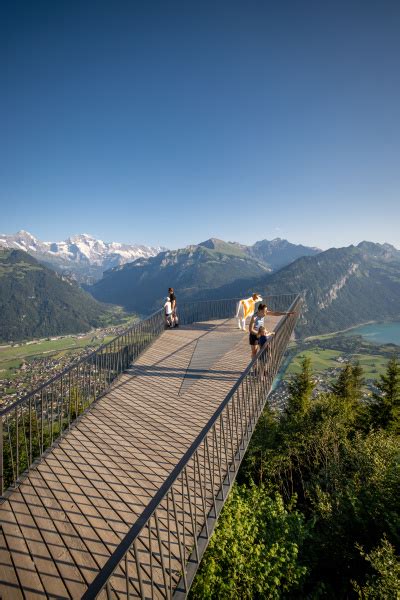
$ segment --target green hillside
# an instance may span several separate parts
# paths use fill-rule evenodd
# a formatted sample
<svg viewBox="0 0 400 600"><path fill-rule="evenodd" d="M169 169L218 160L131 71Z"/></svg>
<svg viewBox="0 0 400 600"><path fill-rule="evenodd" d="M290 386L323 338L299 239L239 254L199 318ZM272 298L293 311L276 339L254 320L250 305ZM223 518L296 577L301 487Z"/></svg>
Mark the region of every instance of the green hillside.
<svg viewBox="0 0 400 600"><path fill-rule="evenodd" d="M108 310L76 285L64 280L55 272L40 264L31 255L19 250L0 249L0 341L14 341L31 338L82 332L101 324L101 319Z"/></svg>

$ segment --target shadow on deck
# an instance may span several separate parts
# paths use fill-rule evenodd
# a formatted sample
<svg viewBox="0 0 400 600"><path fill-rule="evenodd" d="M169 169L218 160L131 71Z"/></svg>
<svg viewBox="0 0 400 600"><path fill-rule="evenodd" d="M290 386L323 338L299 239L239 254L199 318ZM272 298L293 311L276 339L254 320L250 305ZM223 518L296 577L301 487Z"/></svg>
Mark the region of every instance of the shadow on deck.
<svg viewBox="0 0 400 600"><path fill-rule="evenodd" d="M2 598L62 598L127 597L166 598L185 597L261 411L297 318L294 314L281 319L272 317L266 326L278 332L255 365L251 365L247 334L237 329L235 319L220 318L159 333L128 368L103 392L65 432L0 505L0 594ZM90 379L78 379L84 389L87 383L99 385L104 360L115 360L114 353L109 351L85 368ZM27 455L33 438L26 436L25 420L28 413L21 408L21 417L16 415L16 440L20 440L23 426ZM53 430L53 421L64 422L55 409L60 397L53 393L45 415ZM37 429L43 438L43 397L41 393L42 427ZM70 385L68 392L69 405L75 388ZM18 447L13 463L21 457ZM143 329L142 337L150 334Z"/></svg>

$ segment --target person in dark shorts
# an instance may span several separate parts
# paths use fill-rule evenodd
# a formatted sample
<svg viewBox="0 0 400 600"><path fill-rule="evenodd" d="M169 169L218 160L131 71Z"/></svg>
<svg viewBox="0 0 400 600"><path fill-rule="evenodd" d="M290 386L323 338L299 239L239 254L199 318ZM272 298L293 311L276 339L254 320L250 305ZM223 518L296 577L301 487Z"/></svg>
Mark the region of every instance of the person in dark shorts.
<svg viewBox="0 0 400 600"><path fill-rule="evenodd" d="M259 304L257 311L252 317L249 326L249 343L251 347L251 355L253 359L256 354L258 349L258 332L260 327L264 326L264 321L267 309L266 304Z"/></svg>
<svg viewBox="0 0 400 600"><path fill-rule="evenodd" d="M171 303L172 311L172 318L174 325L174 326L178 326L178 318L176 308L176 297L174 292L174 288L170 287L168 290L169 298Z"/></svg>

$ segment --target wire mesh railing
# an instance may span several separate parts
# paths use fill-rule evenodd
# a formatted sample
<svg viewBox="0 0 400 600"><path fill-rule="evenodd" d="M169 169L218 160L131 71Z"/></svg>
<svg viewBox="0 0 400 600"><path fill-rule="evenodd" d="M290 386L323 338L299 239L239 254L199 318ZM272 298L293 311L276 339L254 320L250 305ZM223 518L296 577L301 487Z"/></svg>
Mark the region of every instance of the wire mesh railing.
<svg viewBox="0 0 400 600"><path fill-rule="evenodd" d="M81 599L90 600L98 597L117 598L186 598L188 592L221 510L235 477L253 431L263 408L294 328L303 300L302 295L284 295L272 303L267 297L267 302L275 310L287 310L288 314L280 320L273 336L256 356L147 506L117 547ZM222 307L232 308L230 301L220 301L212 309L219 318L224 318ZM196 314L198 320L207 313L201 307Z"/></svg>
<svg viewBox="0 0 400 600"><path fill-rule="evenodd" d="M87 407L100 397L109 389L113 382L160 334L164 328L164 318L161 310L146 319L133 325L123 333L85 357L77 361L49 380L0 411L0 495L4 495L4 490L17 485L22 475L34 462L38 460L49 447L66 432Z"/></svg>
<svg viewBox="0 0 400 600"><path fill-rule="evenodd" d="M71 426L89 406L107 392L117 377L128 368L149 345L156 340L165 328L164 312L160 310L140 322L136 323L114 339L103 345L92 353L78 360L52 378L16 401L0 410L0 497L17 486L25 472L58 440L69 430ZM235 314L237 299L182 303L179 307L180 324L185 325L198 321L212 320L231 317ZM271 296L268 302L272 305L286 301L292 296Z"/></svg>

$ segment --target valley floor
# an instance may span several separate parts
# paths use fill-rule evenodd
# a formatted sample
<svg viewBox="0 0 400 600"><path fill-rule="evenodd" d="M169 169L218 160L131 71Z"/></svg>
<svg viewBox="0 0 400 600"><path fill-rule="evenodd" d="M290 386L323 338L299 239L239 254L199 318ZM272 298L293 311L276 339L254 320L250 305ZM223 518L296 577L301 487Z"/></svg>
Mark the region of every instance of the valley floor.
<svg viewBox="0 0 400 600"><path fill-rule="evenodd" d="M358 361L363 369L364 385L364 393L366 397L370 396L376 389L375 383L379 376L385 373L388 359L396 353L400 353L400 347L393 344L373 344L365 340L360 336L352 336L343 332L339 334L328 334L294 341L289 348L288 353L280 374L279 379L271 398L276 406L283 406L288 396L288 383L293 375L300 373L302 357L307 357L311 359L315 382L315 393L331 391L331 385L337 378L341 370L347 363Z"/></svg>
<svg viewBox="0 0 400 600"><path fill-rule="evenodd" d="M8 404L64 369L78 358L88 354L118 335L130 325L135 318L116 325L108 325L102 328L98 328L86 333L53 337L1 345L0 350L0 407Z"/></svg>

